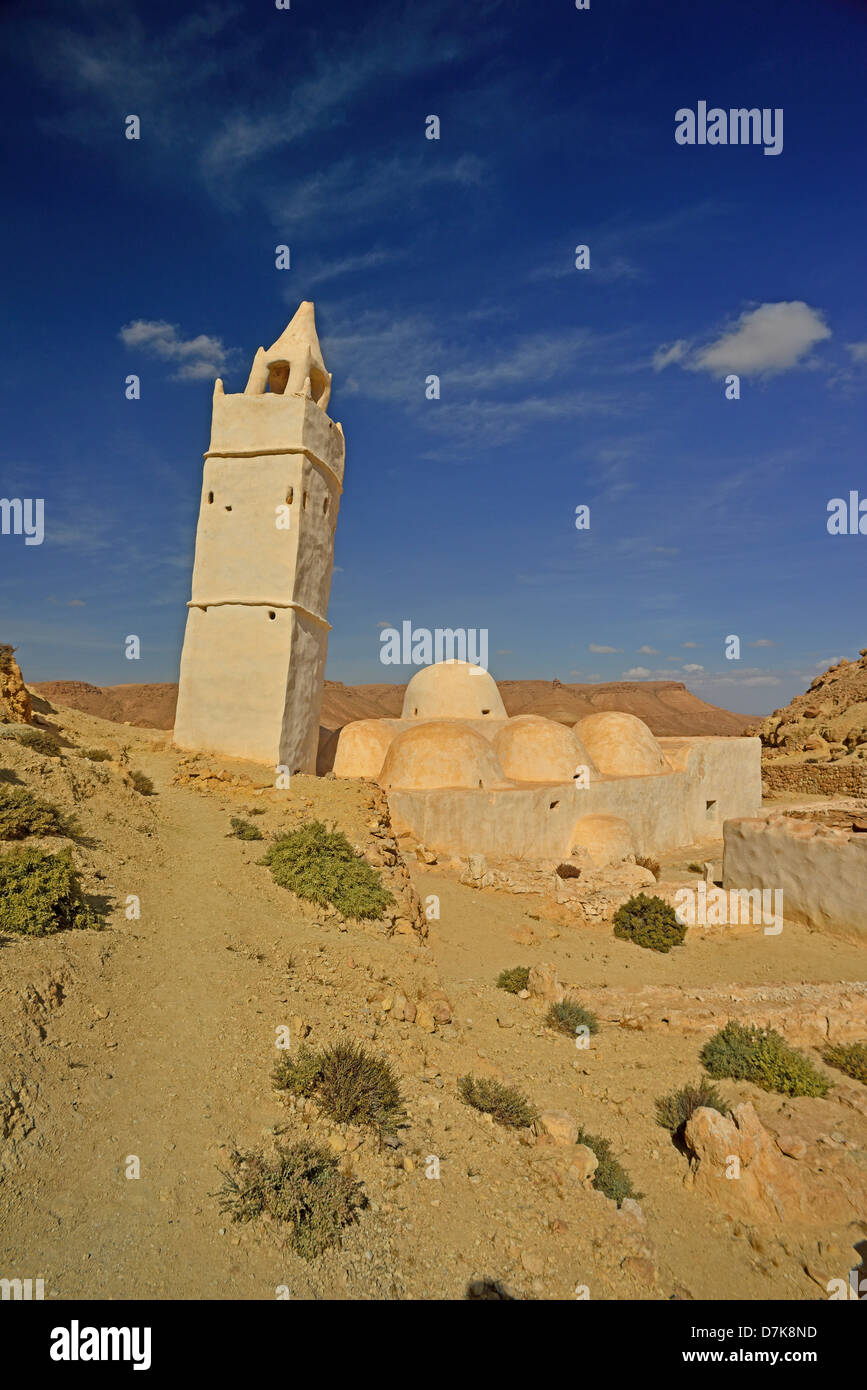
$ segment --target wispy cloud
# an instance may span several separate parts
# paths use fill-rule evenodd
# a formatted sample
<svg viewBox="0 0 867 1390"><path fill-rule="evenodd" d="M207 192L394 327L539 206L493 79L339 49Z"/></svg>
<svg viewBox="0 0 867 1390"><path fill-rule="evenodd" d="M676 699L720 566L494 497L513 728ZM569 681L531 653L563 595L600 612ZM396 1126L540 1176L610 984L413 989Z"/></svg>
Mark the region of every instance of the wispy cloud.
<svg viewBox="0 0 867 1390"><path fill-rule="evenodd" d="M202 334L186 339L181 336L178 326L162 320L136 320L124 326L117 335L128 349L141 351L147 355L180 364L174 375L175 380L199 380L212 378L225 368L229 355L220 338Z"/></svg>

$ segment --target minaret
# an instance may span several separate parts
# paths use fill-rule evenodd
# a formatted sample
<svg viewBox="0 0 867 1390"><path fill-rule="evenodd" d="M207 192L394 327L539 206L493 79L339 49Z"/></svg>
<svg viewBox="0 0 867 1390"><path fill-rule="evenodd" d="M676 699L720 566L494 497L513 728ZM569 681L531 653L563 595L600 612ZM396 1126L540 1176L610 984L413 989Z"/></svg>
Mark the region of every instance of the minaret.
<svg viewBox="0 0 867 1390"><path fill-rule="evenodd" d="M313 303L303 301L289 325L269 350L258 348L244 394L225 395L221 379L214 384L211 442L205 460L190 601L181 664L174 742L180 748L216 752L298 772L315 772L329 625L326 616L332 575L334 535L343 481L345 447L341 426L326 415L331 388L316 332Z"/></svg>

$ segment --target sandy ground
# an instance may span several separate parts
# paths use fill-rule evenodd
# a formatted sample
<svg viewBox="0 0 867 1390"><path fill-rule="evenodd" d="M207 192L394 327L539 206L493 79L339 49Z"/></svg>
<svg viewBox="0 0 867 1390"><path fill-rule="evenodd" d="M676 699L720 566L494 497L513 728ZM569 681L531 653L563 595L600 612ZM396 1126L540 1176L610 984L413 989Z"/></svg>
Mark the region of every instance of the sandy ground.
<svg viewBox="0 0 867 1390"><path fill-rule="evenodd" d="M684 948L662 957L615 940L608 927L576 928L541 899L470 889L441 867L411 866L420 896L440 898L427 942L324 917L275 884L259 860L263 846L229 837L229 816L264 804L257 822L266 834L314 815L338 823L355 843L368 846L366 784L297 777L288 793L263 789L263 772L241 766L260 786L206 793L173 781L179 759L159 733L127 728L60 707L42 716L64 731L69 745L60 761L0 743L0 765L51 800L73 806L88 843L74 848L87 890L106 904L106 929L0 942L0 1277L45 1278L47 1297L271 1299L284 1287L292 1298L464 1298L473 1280L498 1280L514 1298L569 1299L585 1287L592 1298L825 1299L821 1278L845 1277L857 1259L852 1246L867 1234L863 1212L844 1212L829 1226L786 1228L730 1221L710 1200L685 1186L688 1162L654 1121L654 1098L700 1075L696 1038L604 1026L585 1052L543 1026L543 1007L495 989L496 975L507 966L550 960L574 988L822 983L864 979L865 950L792 926L778 939L757 932L691 933ZM370 1204L340 1246L311 1264L296 1257L262 1222L238 1228L221 1215L216 1194L231 1142L248 1149L276 1136L327 1141L364 1186ZM385 1053L399 1073L411 1121L395 1149L292 1109L270 1087L277 1028L301 1023L316 1046L346 1035ZM516 1083L541 1108L566 1109L591 1131L606 1136L643 1195L637 1215L570 1180L562 1151L496 1126L460 1102L455 1081L468 1070ZM721 1084L732 1103L750 1098L767 1124L801 1129L862 1177L867 1161L867 1089L829 1072L838 1083L828 1100L784 1100L741 1082ZM418 999L444 989L454 1020L431 1034L391 1018L379 1003L395 987ZM86 763L77 748L126 746L130 763L152 777L157 794L143 798L124 783L122 766ZM125 916L128 894L140 898L141 918ZM139 1160L140 1178L127 1177L132 1155Z"/></svg>

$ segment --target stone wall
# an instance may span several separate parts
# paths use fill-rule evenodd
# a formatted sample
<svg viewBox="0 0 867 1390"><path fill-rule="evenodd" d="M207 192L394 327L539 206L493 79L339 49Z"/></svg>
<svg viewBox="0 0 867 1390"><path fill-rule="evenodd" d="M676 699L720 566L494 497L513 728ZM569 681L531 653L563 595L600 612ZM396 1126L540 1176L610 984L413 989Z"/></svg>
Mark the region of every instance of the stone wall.
<svg viewBox="0 0 867 1390"><path fill-rule="evenodd" d="M867 764L858 765L850 764L764 763L762 769L762 782L766 794L777 792L795 794L841 796L867 796Z"/></svg>

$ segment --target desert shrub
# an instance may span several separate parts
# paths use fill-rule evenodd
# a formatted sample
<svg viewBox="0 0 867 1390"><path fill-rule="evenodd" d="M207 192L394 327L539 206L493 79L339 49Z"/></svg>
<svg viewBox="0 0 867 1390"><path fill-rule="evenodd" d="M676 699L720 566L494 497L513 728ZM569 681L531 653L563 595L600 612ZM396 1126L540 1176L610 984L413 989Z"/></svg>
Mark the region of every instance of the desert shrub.
<svg viewBox="0 0 867 1390"><path fill-rule="evenodd" d="M241 818L234 816L230 818L231 834L235 837L247 841L263 840L263 833L255 826Z"/></svg>
<svg viewBox="0 0 867 1390"><path fill-rule="evenodd" d="M155 789L152 780L139 770L134 770L129 773L130 781L134 789L141 794L146 796L154 794Z"/></svg>
<svg viewBox="0 0 867 1390"><path fill-rule="evenodd" d="M81 749L81 755L89 761L100 762L111 760L112 755L108 750L96 748L91 749Z"/></svg>
<svg viewBox="0 0 867 1390"><path fill-rule="evenodd" d="M342 1229L356 1220L358 1211L366 1205L361 1185L340 1171L338 1160L322 1148L305 1140L288 1147L282 1148L274 1158L268 1158L259 1150L243 1153L234 1149L230 1155L230 1171L223 1174L225 1180L220 1192L220 1210L234 1222L248 1222L266 1214L285 1228L293 1252L310 1261L341 1240Z"/></svg>
<svg viewBox="0 0 867 1390"><path fill-rule="evenodd" d="M700 1055L701 1062L710 1075L717 1079L725 1077L749 1081L762 1089L792 1096L825 1096L830 1088L829 1080L818 1071L807 1057L793 1048L774 1030L746 1025L731 1020L705 1044Z"/></svg>
<svg viewBox="0 0 867 1390"><path fill-rule="evenodd" d="M9 730L3 737L10 737L23 746L43 755L54 757L60 756L60 749L56 740L49 732L36 728L16 729Z"/></svg>
<svg viewBox="0 0 867 1390"><path fill-rule="evenodd" d="M64 929L98 927L98 921L83 899L77 874L69 848L53 855L33 848L24 848L0 857L0 931L41 936L51 934Z"/></svg>
<svg viewBox="0 0 867 1390"><path fill-rule="evenodd" d="M659 879L661 871L661 866L659 861L651 857L645 856L636 857L636 864L649 870L657 881Z"/></svg>
<svg viewBox="0 0 867 1390"><path fill-rule="evenodd" d="M24 839L31 835L62 835L69 833L59 809L41 800L25 787L0 784L0 840L7 841Z"/></svg>
<svg viewBox="0 0 867 1390"><path fill-rule="evenodd" d="M342 1041L316 1052L302 1045L293 1059L287 1052L275 1068L273 1077L275 1088L304 1096L314 1096L322 1111L338 1122L368 1126L384 1132L393 1132L406 1116L397 1078L389 1062L365 1051L363 1047L351 1042Z"/></svg>
<svg viewBox="0 0 867 1390"><path fill-rule="evenodd" d="M823 1060L829 1065L843 1072L851 1078L867 1084L867 1042L856 1042L845 1044L836 1044L829 1047L823 1054Z"/></svg>
<svg viewBox="0 0 867 1390"><path fill-rule="evenodd" d="M618 909L613 918L615 936L647 949L666 954L674 947L682 944L687 930L686 925L678 922L674 908L657 896L650 897L642 893L633 896Z"/></svg>
<svg viewBox="0 0 867 1390"><path fill-rule="evenodd" d="M592 1183L593 1187L615 1202L619 1208L627 1198L638 1199L642 1194L636 1191L629 1176L613 1154L608 1140L580 1129L576 1142L591 1149L598 1159L598 1165L593 1176Z"/></svg>
<svg viewBox="0 0 867 1390"><path fill-rule="evenodd" d="M558 1003L552 1003L547 1013L545 1020L548 1027L574 1036L580 1027L586 1027L590 1034L596 1034L600 1028L597 1017L592 1011L585 1009L577 1000L565 999Z"/></svg>
<svg viewBox="0 0 867 1390"><path fill-rule="evenodd" d="M461 1098L468 1104L481 1112L491 1114L496 1122L508 1127L521 1128L531 1126L538 1116L538 1112L531 1102L516 1089L492 1079L466 1075L459 1079L458 1088Z"/></svg>
<svg viewBox="0 0 867 1390"><path fill-rule="evenodd" d="M328 829L320 821L310 821L275 841L260 862L269 866L275 881L302 898L322 906L332 904L343 916L356 919L376 919L394 898L383 887L378 873L355 851L343 832Z"/></svg>
<svg viewBox="0 0 867 1390"><path fill-rule="evenodd" d="M710 1108L724 1114L728 1107L717 1089L703 1077L695 1084L688 1084L677 1090L656 1100L656 1120L659 1125L669 1130L675 1138L680 1138L687 1122L698 1108Z"/></svg>
<svg viewBox="0 0 867 1390"><path fill-rule="evenodd" d="M526 966L517 966L501 972L497 980L497 987L511 993L516 994L528 988L530 968Z"/></svg>
<svg viewBox="0 0 867 1390"><path fill-rule="evenodd" d="M687 865L688 871L704 876L705 871L703 864L693 861Z"/></svg>

